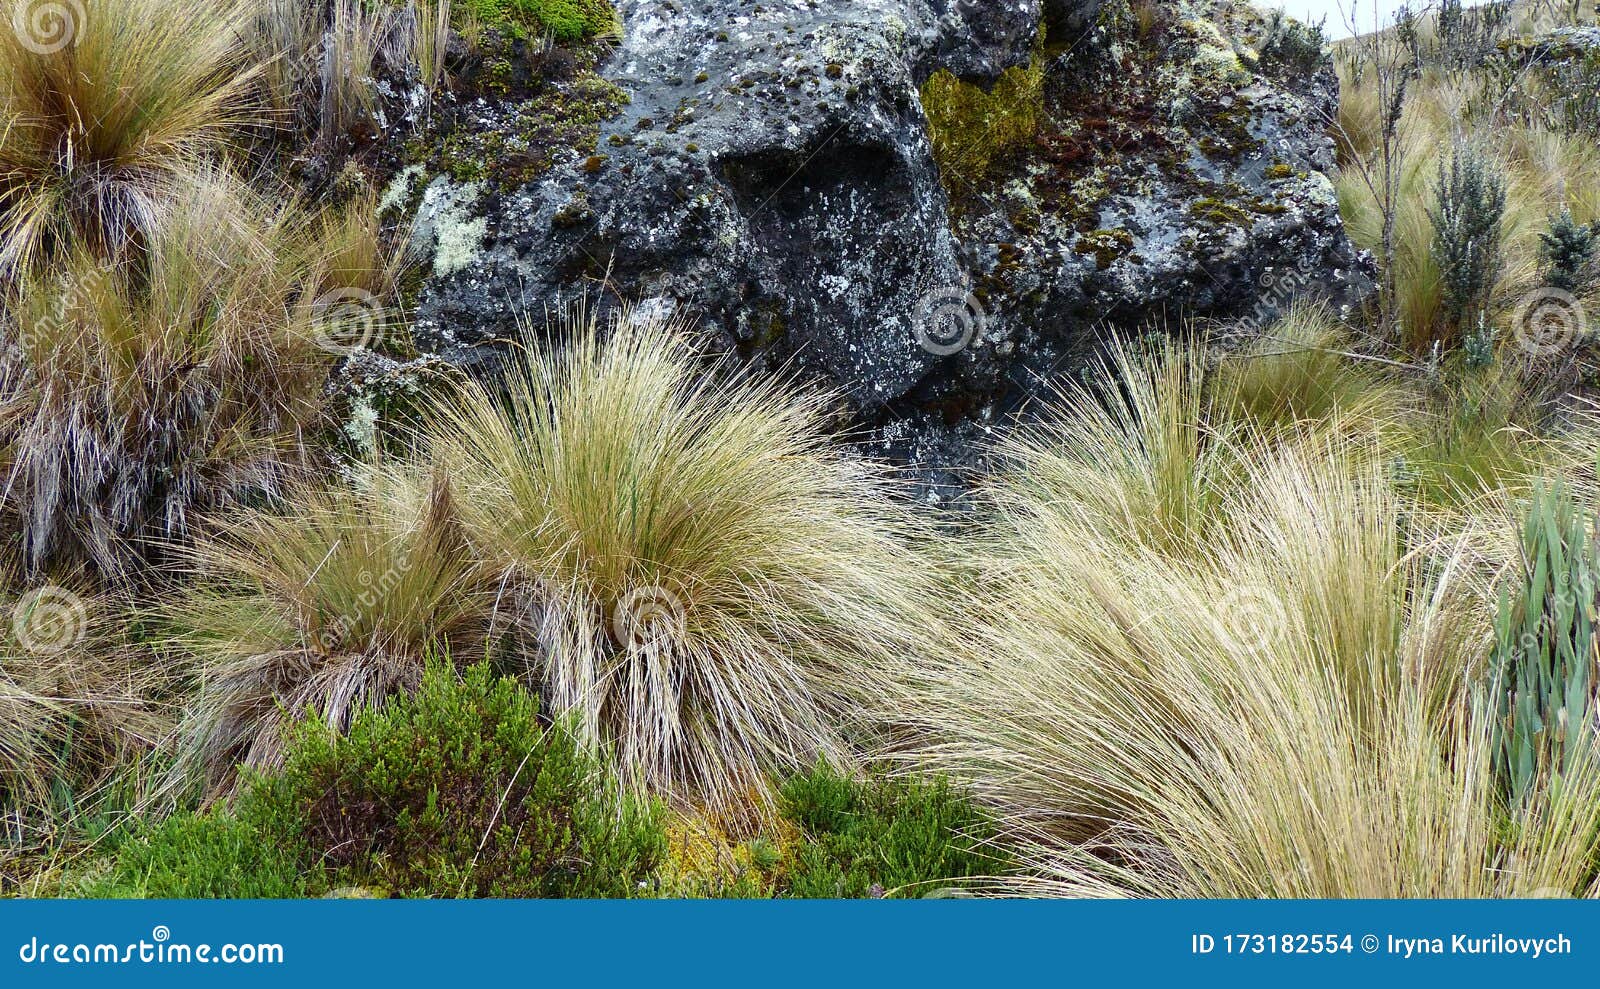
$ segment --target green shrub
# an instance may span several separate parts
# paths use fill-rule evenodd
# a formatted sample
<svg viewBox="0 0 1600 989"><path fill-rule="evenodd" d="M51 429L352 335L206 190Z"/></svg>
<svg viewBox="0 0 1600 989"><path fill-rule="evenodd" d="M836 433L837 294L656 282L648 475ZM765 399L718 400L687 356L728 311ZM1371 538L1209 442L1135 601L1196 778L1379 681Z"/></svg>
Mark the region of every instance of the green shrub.
<svg viewBox="0 0 1600 989"><path fill-rule="evenodd" d="M1540 253L1547 266L1546 285L1571 293L1580 294L1586 290L1593 276L1592 267L1596 251L1596 226L1576 223L1569 208L1551 218L1549 230L1540 233Z"/></svg>
<svg viewBox="0 0 1600 989"><path fill-rule="evenodd" d="M1310 77L1325 65L1327 40L1325 32L1325 18L1314 24L1306 24L1286 16L1282 8L1268 13L1258 51L1260 63L1264 69L1280 65L1288 73L1299 78Z"/></svg>
<svg viewBox="0 0 1600 989"><path fill-rule="evenodd" d="M639 895L667 851L662 809L627 798L563 728L540 724L536 700L513 680L495 678L485 663L458 674L446 663L431 663L416 692L359 713L344 736L313 716L291 728L284 770L273 776L254 775L233 803L202 814L179 814L118 847L110 875L89 887L89 895L139 897L288 897L317 895L335 887L366 888L403 896L616 897Z"/></svg>
<svg viewBox="0 0 1600 989"><path fill-rule="evenodd" d="M608 0L466 0L465 9L486 26L504 28L521 37L549 35L558 41L569 42L606 33L615 28L616 16Z"/></svg>
<svg viewBox="0 0 1600 989"><path fill-rule="evenodd" d="M1459 328L1470 325L1471 319L1484 309L1500 279L1503 264L1501 245L1507 201L1507 183L1503 171L1480 151L1467 144L1458 144L1447 162L1441 158L1433 208L1430 212L1434 230L1431 256L1442 276L1444 309L1452 326Z"/></svg>
<svg viewBox="0 0 1600 989"><path fill-rule="evenodd" d="M792 851L788 895L797 898L865 897L875 895L925 896L974 877L997 874L1005 862L990 846L996 832L992 821L945 781L900 780L860 782L822 767L790 780L781 790L783 815L804 831L805 840Z"/></svg>
<svg viewBox="0 0 1600 989"><path fill-rule="evenodd" d="M316 877L316 870L306 870L291 850L261 833L249 823L224 812L204 814L185 813L172 816L121 847L110 873L84 891L95 898L303 898Z"/></svg>
<svg viewBox="0 0 1600 989"><path fill-rule="evenodd" d="M301 723L293 736L282 774L258 780L240 803L239 814L263 833L298 843L306 860L323 864L342 884L383 887L403 896L620 897L636 893L666 851L660 808L625 797L565 730L540 724L535 699L512 680L495 678L483 664L458 677L446 664L431 664L416 694L358 715L344 737L314 718Z"/></svg>

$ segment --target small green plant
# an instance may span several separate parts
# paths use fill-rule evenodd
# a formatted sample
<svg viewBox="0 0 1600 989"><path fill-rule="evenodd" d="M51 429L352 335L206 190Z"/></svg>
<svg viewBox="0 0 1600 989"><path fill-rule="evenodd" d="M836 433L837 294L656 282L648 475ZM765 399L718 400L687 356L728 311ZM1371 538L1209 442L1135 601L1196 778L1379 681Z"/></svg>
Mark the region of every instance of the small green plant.
<svg viewBox="0 0 1600 989"><path fill-rule="evenodd" d="M1326 54L1325 18L1314 24L1305 24L1286 16L1282 8L1269 13L1258 50L1259 59L1263 67L1282 66L1292 77L1301 78L1313 75L1323 67Z"/></svg>
<svg viewBox="0 0 1600 989"><path fill-rule="evenodd" d="M962 886L965 881L1003 871L1006 862L992 846L995 824L964 795L944 781L898 780L862 782L823 766L789 780L779 796L784 816L800 828L807 839L793 851L788 894L798 898L858 898L872 896L926 896Z"/></svg>
<svg viewBox="0 0 1600 989"><path fill-rule="evenodd" d="M1528 510L1522 535L1523 583L1514 599L1503 589L1497 618L1490 693L1496 711L1494 756L1496 769L1512 807L1521 807L1539 775L1568 773L1576 761L1593 758L1592 695L1596 652L1597 559L1595 533L1568 491L1562 485L1538 489Z"/></svg>
<svg viewBox="0 0 1600 989"><path fill-rule="evenodd" d="M257 780L240 802L239 815L263 833L299 848L302 861L322 863L341 884L384 888L400 895L436 897L622 897L638 894L667 850L661 808L627 797L566 728L540 724L537 700L514 681L495 677L484 663L458 674L448 663L434 662L415 694L358 715L345 736L315 718L299 723L282 774Z"/></svg>
<svg viewBox="0 0 1600 989"><path fill-rule="evenodd" d="M1549 231L1540 232L1541 248L1540 253L1547 266L1545 280L1548 286L1579 295L1588 288L1593 279L1592 265L1596 251L1596 231L1594 225L1582 225L1575 222L1569 209L1563 209L1561 213L1551 218Z"/></svg>
<svg viewBox="0 0 1600 989"><path fill-rule="evenodd" d="M608 0L464 0L463 4L466 16L487 27L498 27L509 31L517 37L534 37L549 36L560 42L571 42L608 33L616 27L616 15Z"/></svg>
<svg viewBox="0 0 1600 989"><path fill-rule="evenodd" d="M1484 314L1480 312L1476 326L1463 337L1463 356L1466 367L1470 370L1478 370L1491 366L1495 359L1495 327L1489 322Z"/></svg>
<svg viewBox="0 0 1600 989"><path fill-rule="evenodd" d="M1445 316L1456 329L1467 326L1487 305L1499 281L1502 268L1501 243L1507 199L1506 179L1501 169L1483 153L1468 143L1458 143L1447 161L1441 159L1435 191L1435 205L1429 212L1434 227L1431 254L1441 276Z"/></svg>

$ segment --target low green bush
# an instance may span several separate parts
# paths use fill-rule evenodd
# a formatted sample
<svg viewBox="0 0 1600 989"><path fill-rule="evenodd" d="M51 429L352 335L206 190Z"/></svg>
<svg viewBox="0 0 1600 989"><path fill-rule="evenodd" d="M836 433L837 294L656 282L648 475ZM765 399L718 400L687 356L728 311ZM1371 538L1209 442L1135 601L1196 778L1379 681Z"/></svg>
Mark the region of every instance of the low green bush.
<svg viewBox="0 0 1600 989"><path fill-rule="evenodd" d="M282 772L253 778L232 805L204 815L179 815L120 849L109 885L97 895L201 897L313 896L334 887L354 887L416 897L625 897L645 891L667 849L662 810L627 796L565 728L540 723L536 699L513 680L495 678L484 664L459 675L448 664L431 663L416 693L359 713L344 736L312 717L292 729Z"/></svg>
<svg viewBox="0 0 1600 989"><path fill-rule="evenodd" d="M298 726L282 773L258 780L241 804L239 813L267 834L288 836L345 884L380 887L405 896L548 897L619 897L637 893L666 851L660 808L626 797L565 729L540 724L536 699L511 679L496 679L483 664L459 676L446 665L432 663L417 693L357 717L344 737L309 718Z"/></svg>
<svg viewBox="0 0 1600 989"><path fill-rule="evenodd" d="M787 895L796 898L859 898L873 896L926 896L966 886L972 878L999 874L1008 864L993 845L996 825L963 794L943 780L856 781L823 766L790 780L780 791L781 813L804 832L804 840L790 852Z"/></svg>
<svg viewBox="0 0 1600 989"><path fill-rule="evenodd" d="M263 899L304 897L318 878L318 869L306 870L295 854L282 844L260 833L254 826L227 813L182 813L171 817L121 846L110 872L87 886L83 893L93 898L236 898Z"/></svg>

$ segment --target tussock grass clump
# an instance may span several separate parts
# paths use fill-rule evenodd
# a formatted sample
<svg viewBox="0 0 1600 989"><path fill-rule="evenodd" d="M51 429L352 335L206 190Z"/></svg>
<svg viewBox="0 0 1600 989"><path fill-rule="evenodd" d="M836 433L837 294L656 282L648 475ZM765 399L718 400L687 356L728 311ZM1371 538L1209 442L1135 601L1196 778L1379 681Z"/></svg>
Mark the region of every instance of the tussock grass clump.
<svg viewBox="0 0 1600 989"><path fill-rule="evenodd" d="M427 425L434 456L456 486L466 530L513 590L531 675L542 687L551 715L575 714L584 741L609 746L629 784L740 814L760 800L770 774L849 756L845 726L883 663L919 648L927 582L910 551L911 517L888 496L891 486L882 471L830 443L828 398L734 375L725 362L705 371L682 328L664 317L636 314L605 327L592 318L570 320L561 348L547 348L529 334L507 374L503 395L472 386Z"/></svg>
<svg viewBox="0 0 1600 989"><path fill-rule="evenodd" d="M165 702L172 680L148 651L133 647L123 629L128 616L107 599L77 594L61 586L45 585L26 591L10 580L0 602L0 794L0 843L16 848L37 846L52 839L65 821L88 810L112 775L164 742L173 726Z"/></svg>
<svg viewBox="0 0 1600 989"><path fill-rule="evenodd" d="M312 435L322 427L322 393L330 371L345 349L377 339L386 318L380 302L352 279L381 280L344 269L368 252L353 245L376 235L358 223L321 223L298 210L271 206L219 173L213 173L188 188L175 213L150 235L142 263L107 266L94 251L73 248L52 271L29 276L0 316L0 459L7 473L3 505L20 522L29 566L88 564L108 579L131 578L148 551L147 540L182 536L195 514L275 487L312 456Z"/></svg>
<svg viewBox="0 0 1600 989"><path fill-rule="evenodd" d="M1020 517L1057 500L1071 506L1075 523L1115 535L1132 546L1148 546L1179 552L1203 543L1218 502L1238 479L1237 458L1224 433L1207 431L1206 362L1198 351L1167 340L1146 351L1131 343L1115 343L1110 356L1088 379L1063 383L1063 392L1077 414L1049 418L1030 431L1014 433L1002 443L1001 454L1029 464L1029 470L1013 474L1014 486L996 490L995 496L1008 502ZM1053 517L1039 516L1040 524L1055 525Z"/></svg>
<svg viewBox="0 0 1600 989"><path fill-rule="evenodd" d="M373 3L362 0L251 0L258 9L247 38L254 59L261 63L256 89L258 99L271 110L267 123L312 142L317 151L325 152L369 142L386 130L385 93L392 102L393 91L378 79L420 83L429 99L445 82L445 57L451 21L451 0L413 0Z"/></svg>
<svg viewBox="0 0 1600 989"><path fill-rule="evenodd" d="M1027 844L1038 879L1012 888L1053 894L1212 897L1309 896L1487 896L1590 892L1600 833L1600 776L1582 769L1558 780L1541 776L1523 809L1508 811L1494 773L1495 734L1468 686L1488 679L1486 658L1494 638L1493 589L1514 567L1503 514L1486 508L1440 516L1398 489L1380 438L1312 428L1267 437L1235 423L1200 423L1179 449L1228 448L1227 483L1209 483L1203 454L1154 460L1145 453L1147 436L1181 435L1194 406L1183 354L1123 360L1116 389L1155 404L1129 400L1137 428L1121 429L1124 449L1062 445L1077 427L1053 426L1011 447L1011 466L987 487L987 547L971 564L973 593L953 618L956 661L924 670L891 704L928 731L912 761L969 782ZM1181 491L1156 538L1129 538L1126 513L1105 511L1108 491ZM1062 416L1095 423L1108 414L1074 393ZM1205 535L1171 547L1170 532ZM1176 382L1152 393L1150 380Z"/></svg>
<svg viewBox="0 0 1600 989"><path fill-rule="evenodd" d="M166 610L174 645L194 663L199 689L185 733L190 763L206 767L214 781L227 780L237 762L259 770L281 763L286 726L308 712L339 730L348 727L357 711L417 687L429 652L443 649L464 662L484 654L489 603L444 481L423 484L407 473L372 470L349 487L295 489L282 510L254 509L232 514L188 552L195 579Z"/></svg>
<svg viewBox="0 0 1600 989"><path fill-rule="evenodd" d="M1386 374L1353 358L1350 335L1323 306L1300 304L1264 334L1241 347L1219 354L1207 388L1212 415L1222 421L1246 421L1266 433L1341 417L1368 424L1395 418L1415 408L1415 398Z"/></svg>
<svg viewBox="0 0 1600 989"><path fill-rule="evenodd" d="M182 0L83 0L72 4L17 6L18 13L46 13L24 19L25 29L0 31L0 226L0 270L15 275L77 246L109 260L147 239L180 209L175 199L198 172L214 164L229 136L254 115L249 99L256 69L246 59L244 37L256 4L247 0L190 3Z"/></svg>

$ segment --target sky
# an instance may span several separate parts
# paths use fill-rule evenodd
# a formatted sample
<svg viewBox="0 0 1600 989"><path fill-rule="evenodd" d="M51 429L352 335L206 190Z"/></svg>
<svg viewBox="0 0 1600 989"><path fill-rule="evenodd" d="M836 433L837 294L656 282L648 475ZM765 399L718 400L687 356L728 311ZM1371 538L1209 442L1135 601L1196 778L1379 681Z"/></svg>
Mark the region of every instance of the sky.
<svg viewBox="0 0 1600 989"><path fill-rule="evenodd" d="M1269 9L1280 6L1292 16L1307 22L1314 22L1326 16L1325 30L1329 37L1335 39L1351 36L1351 0L1253 0L1257 5ZM1356 32L1370 31L1381 14L1381 24L1388 25L1395 11L1402 5L1400 0L1356 0ZM1413 9L1419 10L1426 6L1425 0L1412 0Z"/></svg>

